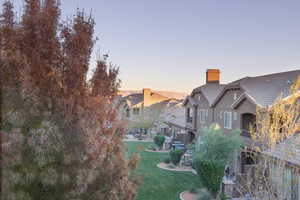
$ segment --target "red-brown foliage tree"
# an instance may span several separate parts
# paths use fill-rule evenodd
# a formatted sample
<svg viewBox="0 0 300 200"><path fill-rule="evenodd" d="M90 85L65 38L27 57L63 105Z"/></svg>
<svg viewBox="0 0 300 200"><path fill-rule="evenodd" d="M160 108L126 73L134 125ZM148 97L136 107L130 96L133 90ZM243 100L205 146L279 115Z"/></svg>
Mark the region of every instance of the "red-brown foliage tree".
<svg viewBox="0 0 300 200"><path fill-rule="evenodd" d="M1 94L2 122L0 131L4 132L2 140L3 156L1 167L4 171L2 179L3 183L3 189L1 195L3 199L30 199L35 200L46 199L92 199L129 200L135 198L136 182L129 178L129 162L124 157L124 149L122 141L124 130L123 125L117 118L117 107L115 99L120 83L118 76L120 70L102 60L97 61L96 69L90 81L86 80L90 58L95 41L94 34L94 19L83 12L78 11L73 19L67 24L60 21L60 5L58 0L25 0L24 12L19 22L15 20L13 6L9 1L4 1L0 24L0 47Z"/></svg>

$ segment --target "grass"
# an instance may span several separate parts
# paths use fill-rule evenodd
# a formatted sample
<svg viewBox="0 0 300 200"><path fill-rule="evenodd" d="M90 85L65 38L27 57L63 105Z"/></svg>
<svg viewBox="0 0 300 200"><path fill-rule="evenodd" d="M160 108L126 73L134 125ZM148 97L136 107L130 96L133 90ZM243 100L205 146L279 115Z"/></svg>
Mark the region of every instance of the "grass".
<svg viewBox="0 0 300 200"><path fill-rule="evenodd" d="M168 157L168 153L155 153L142 151L140 154L141 160L140 158L139 166L132 174L133 176L137 176L142 178L142 183L138 190L137 200L176 200L180 199L179 195L182 191L187 190L193 188L200 188L200 183L197 176L189 172L173 172L160 169L156 165L164 160L164 158ZM140 146L146 147L152 143L138 142L126 142L127 150L127 156L129 156L136 152L138 152L137 147Z"/></svg>

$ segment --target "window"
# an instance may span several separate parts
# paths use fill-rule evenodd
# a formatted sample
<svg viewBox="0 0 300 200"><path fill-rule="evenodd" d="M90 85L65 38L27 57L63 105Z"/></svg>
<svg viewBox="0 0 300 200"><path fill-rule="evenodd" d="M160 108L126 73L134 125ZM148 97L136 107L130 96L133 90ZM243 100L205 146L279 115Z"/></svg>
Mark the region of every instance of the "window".
<svg viewBox="0 0 300 200"><path fill-rule="evenodd" d="M232 129L232 113L230 112L225 111L224 114L224 128L228 129Z"/></svg>
<svg viewBox="0 0 300 200"><path fill-rule="evenodd" d="M206 110L200 109L199 112L200 117L200 121L201 123L205 123L206 119Z"/></svg>

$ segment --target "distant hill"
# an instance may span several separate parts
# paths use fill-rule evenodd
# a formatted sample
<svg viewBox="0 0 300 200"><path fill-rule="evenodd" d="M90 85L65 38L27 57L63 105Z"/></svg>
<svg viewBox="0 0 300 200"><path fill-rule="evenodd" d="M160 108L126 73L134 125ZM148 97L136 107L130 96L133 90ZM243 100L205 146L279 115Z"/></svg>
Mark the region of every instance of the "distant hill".
<svg viewBox="0 0 300 200"><path fill-rule="evenodd" d="M159 91L153 90L153 92L157 93L163 96L170 98L181 99L186 99L184 98L188 95L185 93L178 92L166 91ZM127 96L131 94L138 93L142 93L142 90L121 90L120 92L119 90L119 95L123 96Z"/></svg>

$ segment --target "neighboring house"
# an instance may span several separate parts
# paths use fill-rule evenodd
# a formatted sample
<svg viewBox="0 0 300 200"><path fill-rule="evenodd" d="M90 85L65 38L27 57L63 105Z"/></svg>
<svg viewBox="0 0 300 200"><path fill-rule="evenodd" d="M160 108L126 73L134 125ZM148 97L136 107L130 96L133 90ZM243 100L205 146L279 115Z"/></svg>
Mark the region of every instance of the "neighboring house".
<svg viewBox="0 0 300 200"><path fill-rule="evenodd" d="M187 133L187 137L197 137L201 135L201 129L208 126L213 123L219 124L224 133L229 133L235 129L242 129L242 135L245 139L250 138L249 129L251 126L255 125L256 117L255 115L257 106L264 107L271 106L280 95L284 98L288 96L290 87L300 74L300 70L296 70L292 71L266 75L253 77L246 77L225 85L219 83L220 71L215 69L208 69L206 75L206 84L194 89L191 94L185 99L184 104L186 112L186 128L191 129Z"/></svg>
<svg viewBox="0 0 300 200"><path fill-rule="evenodd" d="M137 93L131 94L122 98L122 103L120 107L121 119L128 121L130 123L139 123L144 124L145 127L150 126L151 123L156 123L155 126L156 126L154 130L151 131L168 133L169 129L164 122L171 116L176 116L181 113L182 107L182 100L167 97L152 91L148 88L144 88L142 93ZM146 132L148 130L142 130ZM139 131L138 129L134 131Z"/></svg>
<svg viewBox="0 0 300 200"><path fill-rule="evenodd" d="M298 70L253 77L247 77L237 80L225 85L219 84L219 70L211 69L207 69L206 84L193 90L190 96L187 97L184 103L186 111L186 128L191 129L186 132L185 137L189 139L185 140L190 142L196 137L201 137L201 132L202 128L207 127L213 123L217 123L225 134L228 134L235 129L239 129L242 131L241 136L245 142L245 144L249 146L252 142L250 135L250 129L256 127L256 113L257 107L264 108L271 107L279 96L286 99L290 94L290 88L291 86L300 74L300 70ZM238 154L234 163L232 163L235 174L245 174L249 166L255 163L254 162L250 155L242 151L238 153ZM272 154L278 154L278 150Z"/></svg>
<svg viewBox="0 0 300 200"><path fill-rule="evenodd" d="M256 112L257 106L262 107L268 107L272 105L281 94L283 98L289 96L289 89L293 83L300 74L300 70L295 71L291 71L254 77L246 77L228 84L224 88L222 91L214 101L212 105L214 109L214 122L218 124L226 135L235 129L239 129L243 132L241 134L246 145L251 145L250 128L255 127L256 119ZM253 160L245 153L241 152L237 158L235 171L239 173L245 173L245 166L253 164Z"/></svg>

